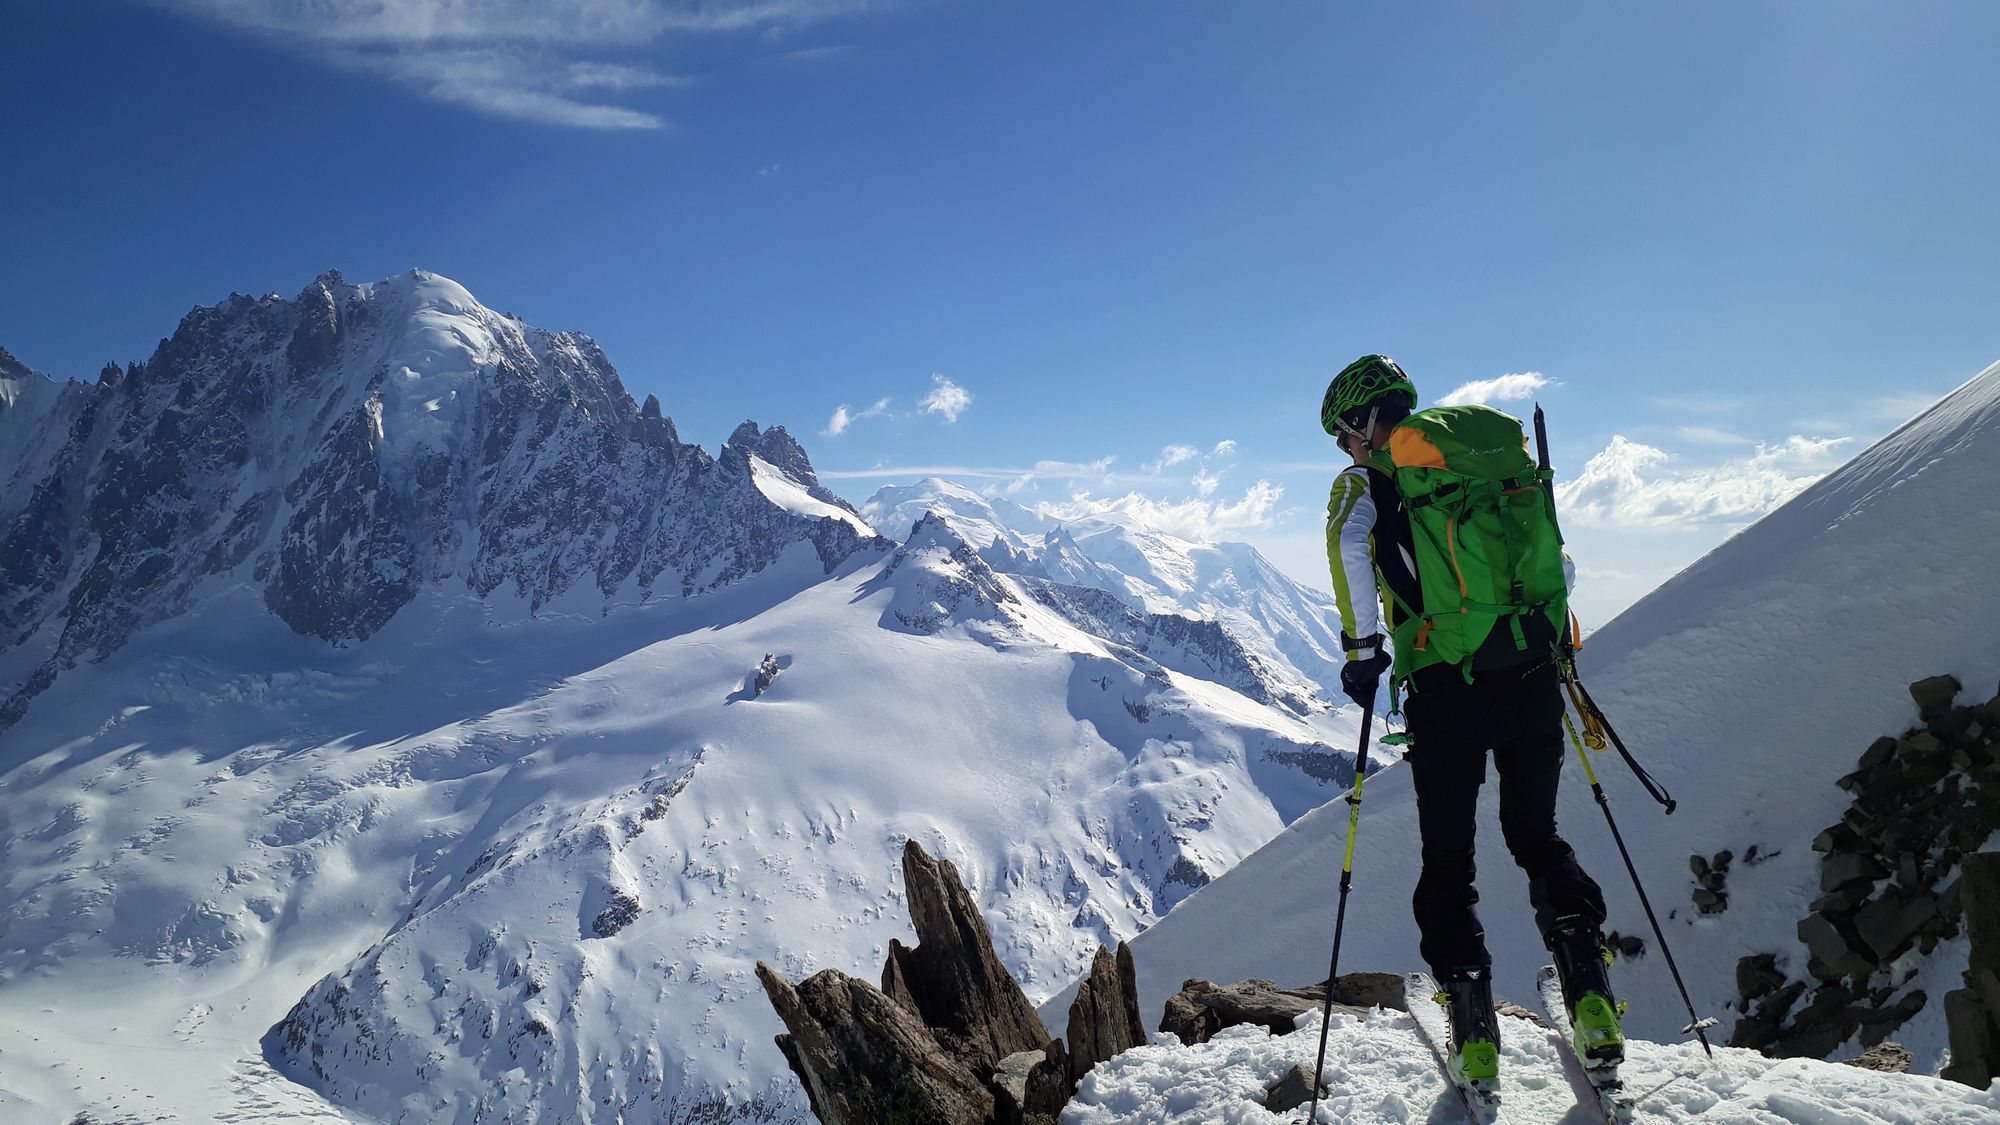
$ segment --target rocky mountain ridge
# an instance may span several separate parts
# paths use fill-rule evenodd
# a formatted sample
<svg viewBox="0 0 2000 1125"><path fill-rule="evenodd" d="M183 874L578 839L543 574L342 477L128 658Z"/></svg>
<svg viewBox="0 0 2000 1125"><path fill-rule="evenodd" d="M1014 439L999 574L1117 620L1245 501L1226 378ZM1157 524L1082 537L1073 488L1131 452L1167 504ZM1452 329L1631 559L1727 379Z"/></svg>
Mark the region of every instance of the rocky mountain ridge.
<svg viewBox="0 0 2000 1125"><path fill-rule="evenodd" d="M13 723L64 668L116 651L139 628L180 614L208 589L247 582L292 630L338 644L369 638L425 587L442 583L490 601L517 599L530 615L574 594L600 606L614 598L685 597L736 582L801 544L828 572L857 551L885 548L838 497L819 485L805 452L782 427L739 426L717 456L682 440L654 396L636 404L599 347L582 333L542 331L484 307L454 281L421 271L358 286L329 270L293 299L239 295L189 313L148 361L106 368L98 382L56 385L9 358L0 370L0 519L9 548L0 564L0 650L0 724ZM753 457L794 481L820 508L794 511L754 480Z"/></svg>

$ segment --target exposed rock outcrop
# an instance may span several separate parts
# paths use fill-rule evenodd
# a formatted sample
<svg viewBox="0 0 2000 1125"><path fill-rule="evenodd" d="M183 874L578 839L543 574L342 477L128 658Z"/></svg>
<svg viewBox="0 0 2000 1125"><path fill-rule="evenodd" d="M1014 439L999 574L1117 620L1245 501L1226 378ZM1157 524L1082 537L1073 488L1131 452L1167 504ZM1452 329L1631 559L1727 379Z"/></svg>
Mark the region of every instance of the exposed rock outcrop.
<svg viewBox="0 0 2000 1125"><path fill-rule="evenodd" d="M1894 1042L1884 1042L1871 1048L1859 1056L1842 1061L1847 1065L1880 1072L1907 1073L1913 1058L1909 1050Z"/></svg>
<svg viewBox="0 0 2000 1125"><path fill-rule="evenodd" d="M788 1031L776 1042L806 1090L814 1113L828 1125L898 1120L1015 1125L1052 1125L1080 1077L1095 1063L1137 1042L1130 1033L1137 1020L1136 979L1129 950L1099 951L1087 997L1072 1011L1070 1034L1086 1044L1084 1059L1073 1060L1061 1040L1053 1039L993 949L989 931L952 863L930 856L913 840L905 848L902 861L908 905L920 941L914 949L892 940L879 989L829 968L794 987L761 962L757 974Z"/></svg>
<svg viewBox="0 0 2000 1125"><path fill-rule="evenodd" d="M951 1051L983 1074L990 1072L1002 1059L1017 1052L1043 1049L1051 1037L1037 1013L995 952L984 919L952 864L932 857L913 841L906 844L902 860L908 906L920 943L911 949L892 939L883 982L893 972L924 1022Z"/></svg>
<svg viewBox="0 0 2000 1125"><path fill-rule="evenodd" d="M1961 683L1948 675L1916 681L1908 688L1923 723L1896 737L1877 738L1861 753L1856 769L1836 782L1854 798L1843 818L1817 835L1821 894L1796 929L1805 953L1803 979L1791 979L1778 952L1745 956L1736 967L1740 1017L1730 1042L1774 1055L1823 1058L1852 1038L1873 1049L1924 1008L1929 998L1921 989L1903 990L1920 960L1960 931L1967 909L1963 885L1955 877L1962 863L1968 873L1986 858L1974 854L2000 826L2000 696L1979 705L1954 706ZM1992 1058L1967 999L1947 1000L1947 1019L1967 1037L1967 1053L1953 1052L1957 1059ZM1727 868L1727 852L1710 859L1691 857L1698 903L1704 893L1726 905L1720 874ZM1984 996L1978 974L1968 972L1966 993ZM2000 979L1985 1004L2000 1009ZM2000 958L2000 935L1992 940Z"/></svg>
<svg viewBox="0 0 2000 1125"><path fill-rule="evenodd" d="M1185 1045L1204 1043L1225 1028L1246 1024L1265 1027L1275 1034L1290 1033L1300 1015L1320 1009L1327 999L1325 984L1283 989L1270 980L1250 979L1223 986L1200 980L1185 980L1181 990L1167 1001L1158 1030L1174 1034ZM1404 1011L1403 979L1395 973L1360 972L1341 975L1334 985L1332 999L1336 1009L1363 1014L1372 1006Z"/></svg>
<svg viewBox="0 0 2000 1125"><path fill-rule="evenodd" d="M1138 1004L1136 971L1129 947L1121 942L1115 956L1100 946L1087 978L1081 982L1069 1012L1067 1034L1071 1081L1078 1082L1095 1065L1146 1041Z"/></svg>
<svg viewBox="0 0 2000 1125"><path fill-rule="evenodd" d="M1968 966L1963 975L1965 987L1946 994L1945 1003L1953 1063L1941 1072L1943 1077L1984 1089L2000 1074L2000 853L1984 853L1966 857L1961 892L1970 944Z"/></svg>
<svg viewBox="0 0 2000 1125"><path fill-rule="evenodd" d="M806 1090L812 1110L824 1125L863 1125L900 1120L972 1125L993 1119L994 1096L980 1076L942 1045L917 1014L860 980L828 968L794 988L761 961L755 971L790 1034L777 1036L778 1046Z"/></svg>

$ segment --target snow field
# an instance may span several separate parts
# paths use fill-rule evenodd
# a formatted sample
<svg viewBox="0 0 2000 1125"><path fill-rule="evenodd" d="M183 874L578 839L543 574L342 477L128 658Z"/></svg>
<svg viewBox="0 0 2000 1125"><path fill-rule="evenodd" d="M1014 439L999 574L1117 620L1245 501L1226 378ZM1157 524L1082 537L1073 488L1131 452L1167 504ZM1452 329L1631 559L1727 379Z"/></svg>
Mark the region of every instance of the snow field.
<svg viewBox="0 0 2000 1125"><path fill-rule="evenodd" d="M1623 1075L1638 1100L1634 1125L1990 1125L2000 1120L2000 1090L1980 1092L1936 1079L1889 1075L1810 1060L1775 1061L1746 1050L1719 1048L1711 1065L1693 1043L1668 1046L1632 1040ZM1150 1125L1162 1122L1199 1122L1231 1125L1306 1121L1306 1105L1279 1115L1266 1110L1259 1099L1295 1066L1311 1067L1317 1048L1320 1014L1311 1011L1285 1036L1250 1025L1226 1029L1209 1042L1189 1048L1164 1034L1093 1069L1062 1116L1062 1125ZM1327 1125L1460 1125L1466 1112L1406 1013L1377 1009L1364 1016L1336 1012L1329 1026L1323 1093L1315 1121ZM1602 1118L1556 1034L1524 1018L1501 1018L1501 1120L1508 1125L1601 1125Z"/></svg>
<svg viewBox="0 0 2000 1125"><path fill-rule="evenodd" d="M27 1089L38 1114L127 1109L154 1093L161 1119L200 1120L235 1102L244 1060L262 1060L258 1040L310 990L296 1048L280 1033L284 1074L367 1118L423 1121L661 1119L719 1104L789 1122L804 1108L771 1038L780 1028L750 970L762 958L797 979L826 966L871 976L893 936L908 939L897 858L907 836L957 863L983 904L1001 955L1034 994L1069 981L1098 945L1136 934L1192 888L1169 872L1222 872L1284 827L1276 805L1304 806L1325 783L1257 760L1268 749L1350 741L1351 714L1292 715L1113 650L1016 592L1000 613L937 601L958 591L943 552L918 552L890 576L881 560L828 580L804 545L772 571L718 594L594 617L492 622L471 598L425 599L364 644L336 651L288 634L247 596L216 601L59 682L37 705L32 746L18 727L0 741L15 766L0 778L11 893L0 957L0 1011L60 1007L59 1020L0 1020L0 1071L66 1076L71 1062L106 1076ZM157 1065L135 1065L123 1045L165 1042L195 1004L209 1005L208 1031ZM895 625L891 608L928 606L942 624L934 634ZM760 698L745 689L766 652L791 662ZM638 903L637 916L603 934L597 923L622 895Z"/></svg>

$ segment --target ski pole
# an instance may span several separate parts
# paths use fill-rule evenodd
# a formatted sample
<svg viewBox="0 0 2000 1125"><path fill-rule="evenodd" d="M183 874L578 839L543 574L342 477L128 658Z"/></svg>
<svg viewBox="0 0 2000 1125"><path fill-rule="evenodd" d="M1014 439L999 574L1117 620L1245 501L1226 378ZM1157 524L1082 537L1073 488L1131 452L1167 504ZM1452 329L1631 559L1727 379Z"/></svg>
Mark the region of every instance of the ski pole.
<svg viewBox="0 0 2000 1125"><path fill-rule="evenodd" d="M1612 814L1608 799L1591 765L1588 753L1566 710L1563 715L1564 724L1578 753L1595 800L1602 811L1640 901L1690 1017L1691 1023L1681 1030L1683 1034L1692 1033L1698 1038L1706 1054L1712 1060L1713 1052L1705 1031L1716 1024L1716 1019L1698 1017L1668 943L1641 882L1633 860Z"/></svg>
<svg viewBox="0 0 2000 1125"><path fill-rule="evenodd" d="M1320 1091L1320 1076L1324 1063L1332 1003L1344 927L1344 918L1352 881L1353 858L1365 772L1365 763L1372 733L1374 703L1372 697L1364 709L1355 760L1353 789L1345 798L1350 810L1339 892L1330 966L1326 983L1317 1055L1313 1076L1313 1095L1307 1119L1308 1125L1315 1120Z"/></svg>

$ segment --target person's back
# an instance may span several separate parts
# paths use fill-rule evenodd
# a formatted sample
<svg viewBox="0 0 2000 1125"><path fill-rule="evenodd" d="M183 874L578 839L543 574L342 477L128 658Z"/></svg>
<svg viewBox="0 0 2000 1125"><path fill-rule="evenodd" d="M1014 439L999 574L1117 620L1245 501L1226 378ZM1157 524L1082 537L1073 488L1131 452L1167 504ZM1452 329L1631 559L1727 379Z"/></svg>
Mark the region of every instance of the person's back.
<svg viewBox="0 0 2000 1125"><path fill-rule="evenodd" d="M1450 1000L1454 1076L1477 1085L1496 1081L1497 1036L1491 997L1491 961L1475 906L1475 818L1489 750L1500 777L1501 827L1510 853L1527 874L1536 922L1562 973L1565 998L1585 1056L1609 1064L1623 1056L1600 930L1606 914L1602 894L1556 829L1555 804L1563 757L1563 699L1557 661L1564 655L1569 577L1546 477L1527 456L1520 422L1484 406L1418 412L1416 387L1391 359L1373 354L1348 365L1330 384L1322 404L1322 426L1354 461L1332 484L1327 529L1329 560L1348 658L1341 675L1343 691L1364 707L1373 702L1385 671L1403 693L1422 846L1422 872L1412 900L1424 957Z"/></svg>

